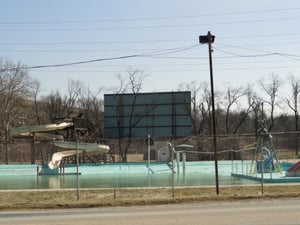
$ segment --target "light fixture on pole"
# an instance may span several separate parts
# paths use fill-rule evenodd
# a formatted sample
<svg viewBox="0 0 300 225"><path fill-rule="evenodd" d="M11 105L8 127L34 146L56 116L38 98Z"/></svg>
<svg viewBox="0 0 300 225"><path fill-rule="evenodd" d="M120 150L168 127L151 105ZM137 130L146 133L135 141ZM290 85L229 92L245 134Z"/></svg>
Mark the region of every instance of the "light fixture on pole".
<svg viewBox="0 0 300 225"><path fill-rule="evenodd" d="M216 127L215 110L214 91L213 71L212 60L212 49L211 44L214 43L215 38L216 37L209 32L211 31L208 31L207 35L203 35L199 36L199 42L202 44L206 44L207 42L209 49L209 56L210 76L211 91L212 111L212 116L213 136L213 144L214 152L215 168L215 172L216 190L216 194L219 194L219 187L218 168L218 161L217 150L216 131Z"/></svg>

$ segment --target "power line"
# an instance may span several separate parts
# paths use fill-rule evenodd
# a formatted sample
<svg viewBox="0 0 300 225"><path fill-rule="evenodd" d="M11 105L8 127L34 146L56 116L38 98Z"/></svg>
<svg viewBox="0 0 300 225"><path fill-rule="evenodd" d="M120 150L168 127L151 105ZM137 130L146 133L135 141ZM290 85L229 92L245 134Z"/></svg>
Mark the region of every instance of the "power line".
<svg viewBox="0 0 300 225"><path fill-rule="evenodd" d="M196 41L196 39L159 39L155 40L130 40L126 41L122 40L108 41L99 41L79 42L0 42L0 45L30 45L28 46L35 45L82 45L97 45L124 44L132 44L143 43L141 44L148 43L153 43L172 42L185 42Z"/></svg>
<svg viewBox="0 0 300 225"><path fill-rule="evenodd" d="M247 58L265 57L268 56L278 55L278 53L269 53L261 54L249 55L245 55L234 53L227 51L214 47L214 49L226 54L231 55L236 57Z"/></svg>
<svg viewBox="0 0 300 225"><path fill-rule="evenodd" d="M22 45L27 46L43 46L50 45L48 46L59 45L94 45L106 45L127 44L133 44L158 43L179 42L185 42L198 41L197 39L193 38L188 38L184 39L165 39L143 40L126 40L128 41L123 40L103 41L97 41L75 42L70 41L60 42L0 42L0 45L11 46L11 45L22 46ZM300 33L296 32L297 33L272 33L266 34L244 35L239 35L223 36L221 35L217 38L220 40L224 39L229 40L249 38L256 38L275 37L279 37L296 36L300 35ZM281 41L280 43L268 44L270 45L274 45L283 44ZM294 44L299 44L299 42L294 42ZM284 44L290 44L288 43L284 43Z"/></svg>
<svg viewBox="0 0 300 225"><path fill-rule="evenodd" d="M262 34L258 34L250 35L252 34L244 35L236 35L224 36L220 36L219 39L224 39L228 40L228 39L232 40L237 39L243 39L254 38L258 38L275 37L280 37L295 36L300 35L300 33L298 32L292 32L290 33L276 33Z"/></svg>
<svg viewBox="0 0 300 225"><path fill-rule="evenodd" d="M164 59L178 59L182 60L185 59L189 60L193 59L198 60L203 59L207 59L207 57L180 56L167 56L173 54L180 52L183 52L199 47L199 45L191 45L189 46L184 46L166 49L152 51L147 53L139 54L133 54L129 55L112 57L104 58L98 58L96 59L79 61L67 63L52 64L32 66L25 66L21 68L26 69L35 69L52 68L72 66L92 63L96 62L109 61L126 59L139 57L143 58ZM294 55L275 52L268 52L260 49L260 50L231 45L225 45L225 46L249 50L254 51L259 51L264 53L262 54L237 54L232 52L226 51L220 48L214 47L214 49L223 53L230 55L231 56L215 56L214 59L220 59L243 58L258 58L272 56L276 55L280 56L291 57L300 57L299 55ZM292 60L299 60L298 58ZM236 61L231 64L237 63ZM223 64L227 64L224 61ZM13 70L17 68L12 68Z"/></svg>
<svg viewBox="0 0 300 225"><path fill-rule="evenodd" d="M192 67L207 66L207 61L202 61L204 62L190 63L184 63L180 62L174 63L146 64L130 64L130 66L135 67L139 67L146 68L151 67L173 67L171 68L178 67ZM260 61L255 60L249 61L250 60L244 61L233 61L229 62L223 61L223 60L219 62L217 61L213 64L218 65L234 65L255 64L272 64L276 63L278 66L278 63L294 62L295 60L290 59L285 61L279 60L258 60ZM59 72L87 72L91 71L86 69L93 68L99 68L99 65L82 65L78 64L80 65L74 65L73 64L72 69L79 69L79 70L68 70L62 71L60 70ZM118 63L119 64L101 64L101 68L122 68L128 65L126 65ZM206 59L208 58L204 57L200 59ZM85 69L85 71L81 70L80 69ZM92 70L91 72L92 72L96 70ZM199 60L199 58L196 59Z"/></svg>
<svg viewBox="0 0 300 225"><path fill-rule="evenodd" d="M198 18L204 17L227 16L241 15L250 14L261 14L279 12L296 11L300 10L300 8L286 8L282 9L278 9L256 10L241 11L227 12L213 13L194 15L189 15L173 16L151 17L139 17L141 18L135 17L129 18L107 19L103 19L81 20L76 20L54 21L41 21L43 22L37 21L22 21L0 22L0 25L35 25L58 24L67 24L94 23L119 22L142 21L146 21L169 20L177 19Z"/></svg>
<svg viewBox="0 0 300 225"><path fill-rule="evenodd" d="M189 47L181 48L176 48L167 50L166 49L164 53L163 50L145 54L138 54L122 56L113 57L105 58L101 58L89 60L80 61L67 63L53 64L44 65L30 66L25 66L21 68L26 69L33 69L52 68L63 67L77 65L87 64L96 62L109 61L126 59L133 58L141 57L148 58L152 58L185 59L198 59L196 60L202 59L206 59L206 57L179 57L165 56L163 55L173 54L179 52L187 51L188 50L196 47L198 47L194 45ZM234 57L215 57L216 59L227 58L242 58L247 57L251 58L264 57L276 55L291 56L297 57L295 56L297 55L291 55L280 53L268 53L264 54L248 55L243 55L237 54L222 50L218 48L213 48L221 52L232 55ZM11 70L15 70L17 68L11 68Z"/></svg>
<svg viewBox="0 0 300 225"><path fill-rule="evenodd" d="M196 47L200 47L197 45L193 45L191 46L187 46L174 48L156 51L142 54L137 54L121 56L104 58L101 58L89 60L80 61L67 63L53 64L44 65L32 66L24 66L21 68L30 70L31 69L51 68L61 67L65 67L68 66L85 64L97 62L106 61L119 60L132 58L143 57L151 57L160 56L177 53L177 52L181 52L189 50ZM19 68L17 68L10 68L10 70L15 70ZM0 70L0 71L4 71L2 70Z"/></svg>
<svg viewBox="0 0 300 225"><path fill-rule="evenodd" d="M291 68L291 66L275 66L247 67L238 67L234 66L236 67L222 67L218 70L217 70L219 73L223 71L236 71L259 70L267 70L280 69ZM120 70L41 70L38 72L49 73L117 73L115 74L120 73ZM151 72L160 72L167 73L174 72L197 72L208 71L208 68L194 68L183 69L185 68L179 69L151 69L145 68L145 69L150 71ZM300 65L296 65L293 67L297 68L300 68Z"/></svg>
<svg viewBox="0 0 300 225"><path fill-rule="evenodd" d="M105 61L118 60L132 58L138 57L140 55L128 55L126 56L122 56L107 58L102 58L90 60L81 61L68 63L54 64L45 65L33 66L24 67L24 69L33 69L48 68L59 67L63 67L75 65L79 65L84 64L98 62Z"/></svg>
<svg viewBox="0 0 300 225"><path fill-rule="evenodd" d="M235 65L254 64L272 64L276 63L278 66L278 63L294 62L296 60L289 59L285 61L281 60L251 60L251 61L247 59L246 61L235 61L227 62L223 61L223 60L219 62L217 61L213 64L218 65ZM207 61L202 61L204 62L188 63L173 63L147 64L130 64L130 66L135 67L182 67L207 66ZM121 64L117 63L119 64L101 64L101 68L105 67L114 68L118 68L118 67L122 68L128 65ZM95 68L99 68L99 65L79 65L77 66L73 66L72 68L80 69Z"/></svg>
<svg viewBox="0 0 300 225"><path fill-rule="evenodd" d="M199 26L208 26L223 25L244 24L254 23L265 22L272 22L272 23L280 21L298 20L300 19L299 15L294 17L289 17L265 19L244 20L240 21L218 22L203 23L197 24L172 24L162 25L134 26L112 27L91 27L69 28L44 28L36 29L12 28L0 29L0 32L70 32L83 31L116 30L131 30L150 29L165 28L163 29L183 28Z"/></svg>
<svg viewBox="0 0 300 225"><path fill-rule="evenodd" d="M300 55L290 54L278 52L271 52L259 49L254 49L242 47L236 46L230 46L233 47L237 48L250 50L255 51L264 52L264 54L250 54L246 55L234 53L227 51L223 50L219 48L214 47L214 49L215 49L226 54L227 54L238 57L245 58L263 57L270 56L277 56L292 57L290 58L295 57L294 59L296 60L296 58L300 58Z"/></svg>
<svg viewBox="0 0 300 225"><path fill-rule="evenodd" d="M95 62L106 61L117 60L129 58L143 57L148 58L148 57L153 58L155 58L155 56L137 55L133 55L131 56L125 56L121 57L107 58L91 60L78 62L66 63L62 64L44 65L38 66L24 67L24 69L35 69L52 68L63 67L75 65L79 65L91 63ZM197 63L199 64L179 64L181 65L175 64L178 66L194 66L207 65L207 63L200 63L202 64ZM102 71L90 71L84 70L86 71L56 71L59 72L104 72ZM216 65L221 65L232 64L236 65L241 63L235 62L231 63L216 63ZM175 70L163 70L165 71L159 70L155 70L155 72L164 72L169 71L167 72L174 71L181 71L177 69ZM274 66L270 67L260 67L250 68L251 69L261 69L274 68ZM153 67L153 65L137 65L135 66L146 67ZM201 69L192 69L186 70L186 69L183 71L197 71L197 70L201 71ZM275 67L277 68L286 68L286 67L290 68L290 66L285 66L287 67L281 66ZM238 70L245 69L250 69L248 68L233 68ZM266 57L263 55L261 56L252 56L255 57ZM169 66L171 65L159 65L165 67ZM233 69L224 69L227 70L233 70ZM264 62L258 61L262 64ZM157 58L163 58L158 56ZM119 67L123 67L120 64ZM200 59L198 58L200 57L196 58L194 59ZM256 62L251 62L254 63L258 63ZM172 57L167 57L170 58ZM227 57L222 57L225 58ZM187 58L190 59L192 58ZM267 62L270 63L272 62ZM108 65L103 65L106 66ZM117 66L112 66L115 67ZM107 72L109 71L104 71Z"/></svg>

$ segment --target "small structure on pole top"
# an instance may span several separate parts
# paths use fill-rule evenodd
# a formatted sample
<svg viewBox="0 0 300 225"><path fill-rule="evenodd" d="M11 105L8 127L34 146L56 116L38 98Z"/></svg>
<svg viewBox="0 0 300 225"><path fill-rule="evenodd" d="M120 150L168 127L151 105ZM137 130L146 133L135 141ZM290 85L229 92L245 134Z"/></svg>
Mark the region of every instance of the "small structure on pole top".
<svg viewBox="0 0 300 225"><path fill-rule="evenodd" d="M208 34L204 36L205 35L200 35L199 38L199 43L201 44L205 44L211 42L209 43L214 43L215 37L215 36L210 34L210 32L208 32Z"/></svg>

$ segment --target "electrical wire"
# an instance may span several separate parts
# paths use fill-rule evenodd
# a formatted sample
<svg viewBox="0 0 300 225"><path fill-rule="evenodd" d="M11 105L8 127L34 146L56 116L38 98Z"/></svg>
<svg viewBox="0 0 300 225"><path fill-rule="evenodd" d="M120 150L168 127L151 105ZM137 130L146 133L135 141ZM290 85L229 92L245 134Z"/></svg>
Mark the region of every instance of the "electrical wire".
<svg viewBox="0 0 300 225"><path fill-rule="evenodd" d="M250 55L243 55L235 53L234 53L227 51L214 47L214 49L226 54L231 55L236 57L247 58L261 57L265 57L269 56L278 55L278 53L270 53Z"/></svg>
<svg viewBox="0 0 300 225"><path fill-rule="evenodd" d="M270 52L263 50L253 49L236 46L232 46L232 47L244 49L248 49L248 50L264 52L264 54L257 54L245 55L234 53L220 49L221 48L213 47L218 51L223 52L223 53L238 57L245 58L263 57L272 56L281 56L286 57L292 59L298 60L300 59L300 55L291 54L276 52Z"/></svg>
<svg viewBox="0 0 300 225"><path fill-rule="evenodd" d="M190 57L182 56L184 57L176 56L168 56L168 55L193 49L198 47L201 45L193 45L189 46L186 46L167 49L158 50L147 53L112 57L104 58L98 58L96 59L79 61L67 63L51 64L46 65L28 66L24 66L21 68L29 70L34 69L52 68L72 66L92 63L106 61L120 60L125 59L141 57L146 58L153 58L162 59L160 58L169 59L198 59L196 60L203 59L207 59L207 57ZM228 57L228 56L224 57L220 56L214 58L218 59L241 58L258 58L272 56L276 55L283 56L288 57L286 56L293 57L300 57L300 56L287 54L282 53L270 52L265 53L266 51L261 50L258 51L264 52L263 54L251 54L244 55L231 52L215 47L214 49L221 52L232 56ZM238 46L228 45L227 46L250 50L248 48ZM17 68L11 68L11 70L15 70ZM257 49L251 49L257 51ZM236 64L234 62L230 64ZM169 69L164 71L170 71ZM227 63L222 63L225 64Z"/></svg>
<svg viewBox="0 0 300 225"><path fill-rule="evenodd" d="M103 41L97 41L75 42L70 41L66 42L0 42L0 45L9 46L56 46L64 45L62 46L71 45L84 45L88 46L101 45L112 45L135 44L156 43L160 43L183 42L193 42L198 41L197 38L187 38L185 39L167 39L145 40L130 40L124 41L126 40ZM296 36L300 35L300 33L269 33L271 34L245 35L240 35L222 36L218 36L218 40L230 40L248 38L246 39L253 38L278 37ZM247 46L277 46L281 44L288 45L296 45L300 44L300 42L289 42L285 43L280 42L276 43L269 44L271 43L256 45L258 44L252 45ZM246 48L248 47L230 45L228 44L222 44L218 43L223 46L232 47ZM20 49L17 51L21 51ZM65 50L68 51L70 50Z"/></svg>
<svg viewBox="0 0 300 225"><path fill-rule="evenodd" d="M189 50L200 46L198 45L194 45L190 46L180 47L169 49L161 50L148 53L141 54L137 54L121 56L104 58L100 58L89 60L80 61L67 63L53 64L44 65L30 66L23 66L22 69L30 70L31 69L51 68L62 67L77 65L92 63L106 61L119 60L132 58L143 57L151 57L160 56L177 53L177 52L181 52ZM11 68L8 70L15 70L20 68ZM4 71L2 69L0 72Z"/></svg>
<svg viewBox="0 0 300 225"><path fill-rule="evenodd" d="M65 70L56 68L71 68L83 66L87 67L94 63L98 62L113 61L138 58L157 59L155 62L162 63L166 61L159 59L168 59L173 60L174 64L148 65L136 65L150 68L151 72L187 72L208 71L203 67L207 65L207 56L201 57L195 54L176 54L182 52L186 52L200 46L197 38L189 38L142 40L130 40L117 36L113 38L119 38L122 40L94 41L69 41L51 42L47 41L43 42L2 42L0 45L15 47L15 52L28 53L32 52L47 53L76 52L80 53L107 52L124 52L112 57L94 58L88 60L76 61L64 63L58 63L28 66L22 66L23 69L31 70L38 69L39 72L61 72L74 73L79 72L90 73L111 72L115 73L120 71L100 70ZM263 14L277 12L294 12L300 9L300 8L285 8L287 9L263 10L258 10L238 12L230 12L195 15L173 16L134 18L87 20L61 21L13 22L0 22L0 31L5 36L4 32L15 32L19 31L24 32L52 32L56 31L61 32L109 30L120 30L157 29L162 28L167 29L186 28L196 26L225 25L259 23L270 23L282 21L295 21L300 19L298 15L286 17L269 17L264 19L253 17L247 20L233 20L233 18L227 18L228 22L223 18L216 18L214 23L212 17L208 22L198 23L188 21L184 24L170 21L177 19L197 18L215 16L231 16L249 14ZM218 35L218 42L212 46L216 54L214 54L214 64L223 70L255 70L279 68L288 68L292 67L277 65L270 67L262 65L253 67L244 65L251 63L271 63L277 60L268 61L268 59L273 59L277 56L288 58L289 61L280 60L276 62L293 62L300 60L300 55L294 54L290 54L274 51L265 51L259 48L249 48L250 45L244 46L238 46L220 43L219 40L252 39L259 39L268 37L291 37L297 41L300 33L296 32L280 33L265 33L257 32L257 34L249 35L236 35L226 36ZM164 49L138 49L127 49L117 48L117 46L127 44L132 44L136 45L140 44L155 43L166 45L171 42L178 43L184 42L195 43L197 40L197 44L179 47ZM123 24L123 22L139 22L142 21L163 21L160 23L150 23L139 26L139 23ZM47 50L39 49L35 50L33 46L52 46ZM50 26L27 28L23 25L52 25L54 26ZM59 49L55 51L55 46L71 46L69 50ZM22 25L22 28L13 28L13 26L1 28L1 25ZM107 50L97 50L98 45L108 45ZM121 24L103 24L97 27L90 23L114 23L116 22ZM56 29L54 25L63 25L70 23L70 27L57 26ZM11 52L11 50L3 49L0 52ZM124 67L121 63L113 67ZM81 45L88 47L80 50ZM291 43L285 39L285 45ZM106 63L101 63L101 66L112 66L114 65L102 65ZM226 67L226 65L238 65L237 67L231 66ZM137 52L145 52L147 53L131 54ZM187 63L187 60L198 63ZM179 68L184 66L191 66L186 68ZM264 47L263 41L259 43ZM300 44L300 42L294 42L294 44ZM28 48L21 49L26 45ZM162 68L151 68L156 66ZM298 67L294 63L293 67ZM170 69L167 67L177 67ZM79 45L77 49L74 46ZM18 68L12 68L13 71ZM78 27L74 26L79 23ZM234 50L228 48L235 48Z"/></svg>
<svg viewBox="0 0 300 225"><path fill-rule="evenodd" d="M169 16L155 17L126 18L110 19L99 19L87 20L83 20L49 21L31 21L26 22L22 21L10 22L0 22L0 25L37 25L58 24L74 24L89 23L87 24L94 23L98 23L117 22L117 23L121 22L144 21L170 20L177 19L198 18L205 17L228 16L242 15L251 14L257 14L276 13L281 12L296 11L300 10L300 8L283 8L278 9L256 10L255 10L228 12L213 13L194 15Z"/></svg>
<svg viewBox="0 0 300 225"><path fill-rule="evenodd" d="M228 40L241 39L258 38L275 37L279 37L295 36L300 35L300 33L298 32L292 32L288 33L273 33L261 34L263 33L258 34L250 35L252 34L244 35L237 35L223 36L219 36L218 39L224 39Z"/></svg>
<svg viewBox="0 0 300 225"><path fill-rule="evenodd" d="M195 37L194 39L190 38L192 39L166 39L146 40L130 40L126 41L122 40L108 41L98 41L78 42L0 42L0 45L6 45L4 46L11 45L18 45L16 46L25 45L30 45L28 46L37 45L43 45L41 46L47 45L51 45L49 46L56 45L104 45L109 45L114 44L112 45L119 44L137 44L142 43L140 44L151 43L163 43L168 42L166 43L173 42L188 42L195 41Z"/></svg>
<svg viewBox="0 0 300 225"><path fill-rule="evenodd" d="M123 30L133 30L152 29L163 28L163 29L186 28L201 26L206 26L225 25L244 24L266 22L273 22L271 23L282 21L288 21L293 20L291 21L299 20L300 18L299 16L295 16L293 17L288 17L264 19L245 20L237 21L219 22L215 22L195 24L170 24L162 25L132 26L110 27L112 26L106 27L90 27L68 28L48 28L32 29L18 28L20 29L14 28L4 28L0 29L0 32L67 32L88 31L99 31L99 30L103 31L118 30L118 31Z"/></svg>

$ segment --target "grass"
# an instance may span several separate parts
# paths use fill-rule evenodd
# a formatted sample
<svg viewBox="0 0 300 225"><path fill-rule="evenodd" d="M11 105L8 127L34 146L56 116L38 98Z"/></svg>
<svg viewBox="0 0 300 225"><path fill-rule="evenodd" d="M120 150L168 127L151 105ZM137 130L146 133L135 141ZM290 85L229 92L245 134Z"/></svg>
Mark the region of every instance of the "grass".
<svg viewBox="0 0 300 225"><path fill-rule="evenodd" d="M300 197L300 190L298 185L272 185L264 186L264 193L261 192L261 186L232 186L220 187L220 193L216 196L216 191L214 187L184 188L178 188L174 189L174 196L171 188L162 188L116 189L84 189L80 190L80 200L77 202L77 194L76 190L42 190L0 191L0 210L3 211L11 210L32 209L84 208L95 207L110 207L119 206L142 205L165 204L213 201L232 201L246 199L262 199L269 198L292 197Z"/></svg>

